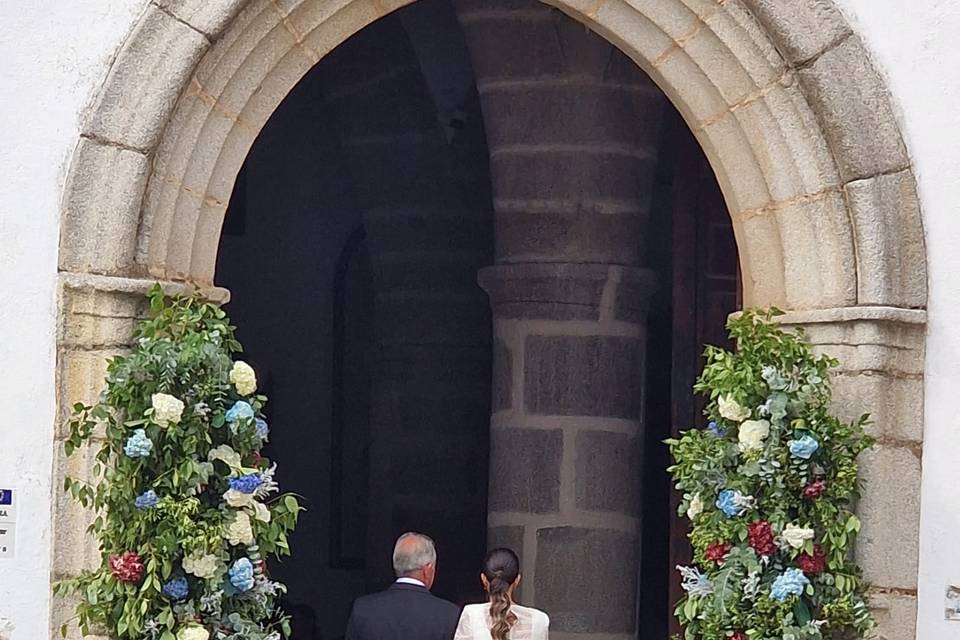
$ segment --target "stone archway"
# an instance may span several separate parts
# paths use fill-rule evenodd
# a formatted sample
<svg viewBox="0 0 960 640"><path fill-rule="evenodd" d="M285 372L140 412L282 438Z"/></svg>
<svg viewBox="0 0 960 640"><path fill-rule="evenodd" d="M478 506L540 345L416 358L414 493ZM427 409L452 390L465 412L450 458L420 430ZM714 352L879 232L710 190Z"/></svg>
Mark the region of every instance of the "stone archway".
<svg viewBox="0 0 960 640"><path fill-rule="evenodd" d="M858 552L876 591L875 600L889 637L911 637L915 616L922 426L923 341L926 276L921 217L910 162L885 89L862 44L829 0L550 0L553 5L610 40L639 65L669 97L700 141L717 175L734 222L748 305L776 305L791 311L787 322L805 326L812 340L844 361L837 385L838 405L874 409L879 447L864 460L868 486L861 508L866 531ZM153 0L146 9L116 59L84 125L64 192L60 262L61 286L58 381L61 417L74 400L95 396L103 373L103 357L123 348L142 306L139 293L158 278L175 288L198 284L222 300L229 294L212 286L221 223L236 175L260 128L293 85L328 52L360 29L411 0L235 0L214 4L197 0ZM60 501L56 506L54 577L71 575L97 558L83 542L84 514ZM896 491L880 479L898 477ZM483 2L473 12L482 19Z"/></svg>

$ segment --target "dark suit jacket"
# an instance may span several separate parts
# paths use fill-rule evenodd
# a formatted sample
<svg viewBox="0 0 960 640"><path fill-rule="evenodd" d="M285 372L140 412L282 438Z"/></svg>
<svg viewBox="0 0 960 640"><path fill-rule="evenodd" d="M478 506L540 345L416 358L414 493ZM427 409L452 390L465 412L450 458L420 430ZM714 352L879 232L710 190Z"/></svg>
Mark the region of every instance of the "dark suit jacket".
<svg viewBox="0 0 960 640"><path fill-rule="evenodd" d="M452 640L459 620L460 610L456 605L432 595L426 588L411 584L395 583L387 590L358 598L354 603L346 633L346 640Z"/></svg>

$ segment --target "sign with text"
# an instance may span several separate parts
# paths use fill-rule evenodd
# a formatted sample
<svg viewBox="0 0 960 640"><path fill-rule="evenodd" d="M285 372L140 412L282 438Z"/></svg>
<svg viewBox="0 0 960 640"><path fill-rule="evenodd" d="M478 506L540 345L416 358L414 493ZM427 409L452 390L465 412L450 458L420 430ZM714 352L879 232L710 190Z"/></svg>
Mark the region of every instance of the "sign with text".
<svg viewBox="0 0 960 640"><path fill-rule="evenodd" d="M13 489L4 488L0 488L0 558L10 558L14 556L15 552L16 510L16 503Z"/></svg>

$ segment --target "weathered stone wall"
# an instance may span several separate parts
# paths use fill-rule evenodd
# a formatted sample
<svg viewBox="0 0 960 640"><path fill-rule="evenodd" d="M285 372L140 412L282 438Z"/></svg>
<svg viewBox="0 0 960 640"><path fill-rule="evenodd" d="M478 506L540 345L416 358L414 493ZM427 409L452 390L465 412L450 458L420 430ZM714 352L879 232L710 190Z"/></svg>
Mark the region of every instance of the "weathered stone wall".
<svg viewBox="0 0 960 640"><path fill-rule="evenodd" d="M787 325L803 328L816 350L838 358L840 365L833 380L835 412L843 419L854 420L869 412L872 421L868 431L876 440L876 446L862 455L860 461L864 490L857 512L864 526L856 548L856 557L870 586L871 602L879 625L879 637L888 640L908 639L916 636L917 588L923 417L924 316L922 312L880 307L789 313L783 320Z"/></svg>

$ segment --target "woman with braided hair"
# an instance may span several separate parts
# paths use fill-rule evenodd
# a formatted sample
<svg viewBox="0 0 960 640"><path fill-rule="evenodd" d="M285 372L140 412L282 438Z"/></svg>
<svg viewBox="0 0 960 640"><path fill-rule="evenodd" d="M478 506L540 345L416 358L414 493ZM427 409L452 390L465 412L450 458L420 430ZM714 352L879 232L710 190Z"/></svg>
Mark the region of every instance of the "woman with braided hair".
<svg viewBox="0 0 960 640"><path fill-rule="evenodd" d="M488 595L488 603L467 605L462 612L454 640L548 640L549 618L544 612L515 604L514 595L521 579L519 558L512 550L501 548L492 551L487 555L480 577L483 586Z"/></svg>

